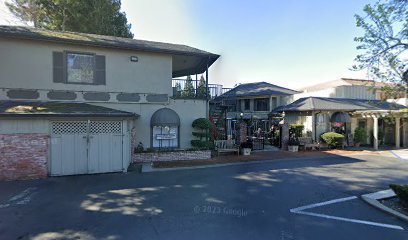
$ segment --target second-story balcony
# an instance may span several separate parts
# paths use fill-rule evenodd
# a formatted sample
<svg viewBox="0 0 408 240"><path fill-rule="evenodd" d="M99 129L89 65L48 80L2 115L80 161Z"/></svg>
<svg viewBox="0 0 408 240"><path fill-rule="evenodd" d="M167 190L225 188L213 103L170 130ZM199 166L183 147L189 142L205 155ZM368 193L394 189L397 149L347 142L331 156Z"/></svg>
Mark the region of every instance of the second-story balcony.
<svg viewBox="0 0 408 240"><path fill-rule="evenodd" d="M219 84L208 84L208 94L205 83L200 84L200 80L175 79L172 79L173 98L180 99L212 99L223 94L232 88L223 88L223 85Z"/></svg>

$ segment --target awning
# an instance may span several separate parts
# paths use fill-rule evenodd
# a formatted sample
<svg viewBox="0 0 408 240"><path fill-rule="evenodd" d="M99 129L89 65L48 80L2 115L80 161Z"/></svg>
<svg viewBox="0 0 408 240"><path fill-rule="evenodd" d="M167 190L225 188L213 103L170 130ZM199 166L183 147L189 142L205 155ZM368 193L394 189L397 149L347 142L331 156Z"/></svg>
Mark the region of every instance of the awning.
<svg viewBox="0 0 408 240"><path fill-rule="evenodd" d="M151 120L151 126L180 126L180 119L178 115L174 110L167 108L163 108L158 110L152 115Z"/></svg>
<svg viewBox="0 0 408 240"><path fill-rule="evenodd" d="M337 112L333 113L333 114L330 119L330 122L343 122L347 123L351 122L351 118L350 118L349 114L348 114L344 112Z"/></svg>

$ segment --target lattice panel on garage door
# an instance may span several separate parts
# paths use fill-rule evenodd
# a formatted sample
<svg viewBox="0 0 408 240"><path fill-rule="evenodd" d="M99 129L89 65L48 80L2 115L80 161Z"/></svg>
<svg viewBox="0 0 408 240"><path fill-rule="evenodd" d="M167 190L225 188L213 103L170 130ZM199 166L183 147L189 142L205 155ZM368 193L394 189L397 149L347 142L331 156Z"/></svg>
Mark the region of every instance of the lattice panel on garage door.
<svg viewBox="0 0 408 240"><path fill-rule="evenodd" d="M120 121L91 121L90 124L90 134L122 134L122 122Z"/></svg>
<svg viewBox="0 0 408 240"><path fill-rule="evenodd" d="M87 121L62 121L60 122L52 122L52 134L56 135L67 134L87 134Z"/></svg>

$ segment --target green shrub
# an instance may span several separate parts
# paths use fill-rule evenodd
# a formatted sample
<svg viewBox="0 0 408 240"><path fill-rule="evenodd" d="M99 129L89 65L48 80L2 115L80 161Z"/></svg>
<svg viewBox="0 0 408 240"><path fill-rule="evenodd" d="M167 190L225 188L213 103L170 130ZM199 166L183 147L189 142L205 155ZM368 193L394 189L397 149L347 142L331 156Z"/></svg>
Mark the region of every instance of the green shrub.
<svg viewBox="0 0 408 240"><path fill-rule="evenodd" d="M213 125L211 121L205 118L199 118L195 120L194 120L192 124L192 127L199 131L196 131L192 132L192 135L200 139L198 140L191 140L191 145L196 148L203 149L213 149L213 144L211 140L211 136L210 131L213 127Z"/></svg>
<svg viewBox="0 0 408 240"><path fill-rule="evenodd" d="M330 146L328 147L338 147L342 146L343 141L344 137L343 135L338 133L332 132L327 132L323 134L322 133L321 138L322 140Z"/></svg>
<svg viewBox="0 0 408 240"><path fill-rule="evenodd" d="M302 135L304 129L304 125L302 124L289 124L289 136L292 138L296 138L296 139L303 136Z"/></svg>
<svg viewBox="0 0 408 240"><path fill-rule="evenodd" d="M289 139L287 144L289 145L287 146L299 146L300 143L299 140L298 140L295 138L291 138Z"/></svg>
<svg viewBox="0 0 408 240"><path fill-rule="evenodd" d="M191 140L191 145L195 148L200 150L205 149L213 149L213 143L210 141L193 140Z"/></svg>
<svg viewBox="0 0 408 240"><path fill-rule="evenodd" d="M395 193L401 202L402 205L406 208L408 208L408 185L403 185L391 184L390 187Z"/></svg>
<svg viewBox="0 0 408 240"><path fill-rule="evenodd" d="M138 143L137 147L134 148L134 153L140 153L144 151L144 148L143 143L139 142L139 145Z"/></svg>
<svg viewBox="0 0 408 240"><path fill-rule="evenodd" d="M367 139L367 134L365 129L359 127L355 129L354 134L354 142L357 143L365 143Z"/></svg>
<svg viewBox="0 0 408 240"><path fill-rule="evenodd" d="M210 120L209 120L205 118L199 118L195 120L194 120L192 124L192 127L195 128L204 130L207 129L209 130L213 128L213 126Z"/></svg>

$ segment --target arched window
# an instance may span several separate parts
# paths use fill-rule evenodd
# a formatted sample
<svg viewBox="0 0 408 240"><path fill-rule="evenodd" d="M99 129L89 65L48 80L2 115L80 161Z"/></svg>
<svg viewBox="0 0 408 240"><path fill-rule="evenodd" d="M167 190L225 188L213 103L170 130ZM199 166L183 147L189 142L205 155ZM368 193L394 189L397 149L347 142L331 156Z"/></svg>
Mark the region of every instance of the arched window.
<svg viewBox="0 0 408 240"><path fill-rule="evenodd" d="M154 148L178 148L180 140L179 138L180 126L180 119L177 113L171 109L167 108L163 108L158 110L153 114L151 118L152 146Z"/></svg>

